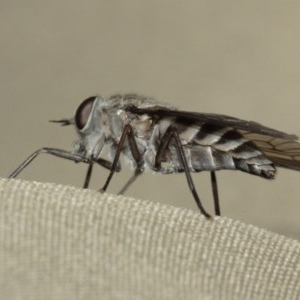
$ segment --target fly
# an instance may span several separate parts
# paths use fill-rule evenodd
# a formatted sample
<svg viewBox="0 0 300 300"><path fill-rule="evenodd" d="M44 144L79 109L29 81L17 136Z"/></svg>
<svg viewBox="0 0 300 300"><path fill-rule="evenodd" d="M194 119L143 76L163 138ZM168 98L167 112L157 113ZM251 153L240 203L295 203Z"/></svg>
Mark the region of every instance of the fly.
<svg viewBox="0 0 300 300"><path fill-rule="evenodd" d="M210 172L215 211L215 215L220 215L220 209L216 175L216 171L221 169L238 170L269 179L275 179L276 167L282 167L300 171L300 145L297 141L297 136L278 131L264 126L255 122L242 120L224 115L188 112L178 110L171 106L160 103L151 98L134 94L118 95L107 98L96 96L89 97L80 104L73 118L54 121L63 125L75 125L79 138L72 151L44 147L36 151L25 160L8 178L14 178L41 153L46 153L76 162L88 163L88 168L83 188L88 188L92 172L93 164L98 164L111 171L100 191L105 192L114 174L121 170L120 157L121 153L134 171L133 175L119 192L124 193L131 184L145 171L149 170L164 174L185 173L189 188L200 211L205 217L210 218L210 214L204 209L195 187L191 174L195 172L206 171ZM102 156L107 152L107 158Z"/></svg>

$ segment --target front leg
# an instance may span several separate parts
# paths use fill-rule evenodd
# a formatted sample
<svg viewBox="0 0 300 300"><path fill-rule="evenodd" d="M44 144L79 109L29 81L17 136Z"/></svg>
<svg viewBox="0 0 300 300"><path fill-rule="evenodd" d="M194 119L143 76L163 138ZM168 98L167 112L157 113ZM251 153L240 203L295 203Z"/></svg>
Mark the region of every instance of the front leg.
<svg viewBox="0 0 300 300"><path fill-rule="evenodd" d="M8 178L14 178L30 164L38 155L43 153L48 154L55 156L73 161L77 163L79 162L88 163L88 165L91 161L92 160L88 157L84 157L84 156L60 149L54 148L42 147L44 148L39 149L33 153L8 176Z"/></svg>

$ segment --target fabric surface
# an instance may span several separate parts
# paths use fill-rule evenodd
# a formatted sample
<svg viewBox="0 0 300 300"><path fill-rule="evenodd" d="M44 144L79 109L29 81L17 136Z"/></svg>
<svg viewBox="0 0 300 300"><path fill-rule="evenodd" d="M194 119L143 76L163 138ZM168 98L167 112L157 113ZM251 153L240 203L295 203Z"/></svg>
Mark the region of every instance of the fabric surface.
<svg viewBox="0 0 300 300"><path fill-rule="evenodd" d="M62 185L2 179L0 185L0 299L178 299L300 299L300 246L298 242L267 231L222 217L209 221L192 211L145 201L80 189Z"/></svg>

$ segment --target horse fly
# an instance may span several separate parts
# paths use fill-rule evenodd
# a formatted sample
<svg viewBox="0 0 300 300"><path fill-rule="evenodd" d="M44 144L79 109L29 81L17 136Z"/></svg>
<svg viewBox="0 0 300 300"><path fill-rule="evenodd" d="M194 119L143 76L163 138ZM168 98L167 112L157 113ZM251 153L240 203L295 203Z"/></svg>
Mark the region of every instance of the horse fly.
<svg viewBox="0 0 300 300"><path fill-rule="evenodd" d="M215 171L223 169L238 170L269 179L274 179L277 166L300 171L300 145L297 141L297 136L278 131L264 126L256 122L246 121L223 115L189 112L177 110L172 106L160 103L151 98L133 94L117 95L107 98L97 96L89 97L80 104L73 118L54 121L63 125L74 125L79 135L79 139L72 151L44 147L36 151L25 160L8 178L14 178L41 153L46 153L76 162L83 162L89 164L83 188L88 188L94 162L110 170L109 175L101 191L106 190L115 172L119 172L122 168L119 160L121 152L135 172L119 193L124 193L131 184L146 170L167 174L181 172L185 173L189 188L200 211L205 217L211 218L202 205L191 176L191 172L210 171L215 210L215 215L220 215L220 210L216 176ZM103 153L108 153L107 157L103 158Z"/></svg>

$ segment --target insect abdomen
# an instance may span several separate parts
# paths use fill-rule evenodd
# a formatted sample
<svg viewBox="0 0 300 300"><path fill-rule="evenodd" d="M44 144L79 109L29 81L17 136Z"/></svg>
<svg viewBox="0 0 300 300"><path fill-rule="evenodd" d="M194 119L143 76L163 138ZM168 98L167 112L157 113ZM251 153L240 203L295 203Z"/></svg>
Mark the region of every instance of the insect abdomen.
<svg viewBox="0 0 300 300"><path fill-rule="evenodd" d="M236 130L229 128L208 125L204 124L199 130L190 143L184 146L184 147L189 154L187 155L191 171L213 170L228 169L236 169L269 179L274 178L276 171L274 164L265 155L254 143L246 139Z"/></svg>

